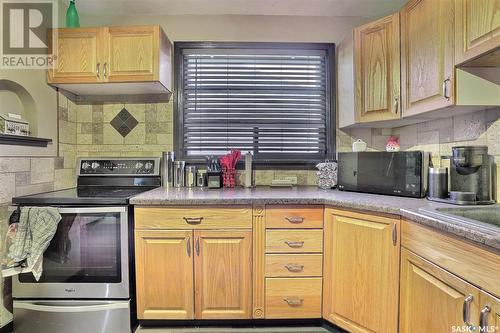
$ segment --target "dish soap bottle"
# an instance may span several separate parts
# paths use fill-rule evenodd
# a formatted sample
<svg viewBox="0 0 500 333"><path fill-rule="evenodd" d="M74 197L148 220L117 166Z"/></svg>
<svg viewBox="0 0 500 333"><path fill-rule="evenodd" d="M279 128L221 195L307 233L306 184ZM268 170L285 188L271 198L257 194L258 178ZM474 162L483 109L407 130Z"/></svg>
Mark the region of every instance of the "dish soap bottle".
<svg viewBox="0 0 500 333"><path fill-rule="evenodd" d="M80 27L79 18L78 14L74 0L71 0L66 14L66 27L71 28L73 28Z"/></svg>

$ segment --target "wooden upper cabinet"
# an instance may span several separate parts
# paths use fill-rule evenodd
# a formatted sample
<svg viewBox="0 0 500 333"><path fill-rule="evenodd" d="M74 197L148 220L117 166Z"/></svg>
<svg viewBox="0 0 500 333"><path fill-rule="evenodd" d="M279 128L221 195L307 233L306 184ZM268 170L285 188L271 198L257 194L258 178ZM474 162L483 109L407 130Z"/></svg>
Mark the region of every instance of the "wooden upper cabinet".
<svg viewBox="0 0 500 333"><path fill-rule="evenodd" d="M496 49L496 53L491 54L475 64L481 66L500 66L500 40L500 0L456 0L455 14L456 20L455 24L456 46L455 54L456 60L456 64L460 64L478 57Z"/></svg>
<svg viewBox="0 0 500 333"><path fill-rule="evenodd" d="M454 0L410 0L400 13L401 25L401 44L402 98L403 116L409 116L454 105L455 98L454 85Z"/></svg>
<svg viewBox="0 0 500 333"><path fill-rule="evenodd" d="M102 40L103 38L102 29L98 28L81 28L77 29L57 29L57 43L55 44L57 48L54 53L56 57L54 61L53 68L48 70L48 82L73 83L77 82L82 83L94 83L101 82L100 73L100 65L103 55L103 47Z"/></svg>
<svg viewBox="0 0 500 333"><path fill-rule="evenodd" d="M78 94L79 90L99 93L108 91L106 85L94 86L88 86L84 89L76 85L71 86L67 84L90 83L135 83L135 87L130 85L124 90L133 93L160 93L166 90L171 91L172 87L171 76L172 54L172 45L159 25L145 26L105 27L91 28L57 29L53 36L57 38L56 66L53 70L49 70L48 83L56 85L64 84L63 88ZM110 89L109 92L116 92L116 89Z"/></svg>
<svg viewBox="0 0 500 333"><path fill-rule="evenodd" d="M400 44L399 13L397 13L356 28L354 32L354 49L356 118L356 122L369 122L396 119L400 118L399 106L400 94Z"/></svg>
<svg viewBox="0 0 500 333"><path fill-rule="evenodd" d="M119 82L136 81L147 81L158 80L159 76L159 68L160 29L159 26L146 26L142 27L109 27L106 34L107 52L108 50L107 58L108 62L104 64L107 71L107 80L111 82L115 81Z"/></svg>
<svg viewBox="0 0 500 333"><path fill-rule="evenodd" d="M323 318L351 332L396 332L398 316L399 267L400 240L399 233L399 218L379 215L372 215L334 209L326 209L325 220L324 286L323 299Z"/></svg>
<svg viewBox="0 0 500 333"><path fill-rule="evenodd" d="M195 289L196 319L250 319L252 315L252 231L194 230L195 240Z"/></svg>
<svg viewBox="0 0 500 333"><path fill-rule="evenodd" d="M481 290L480 299L480 318L479 325L483 328L483 332L496 332L500 327L500 299L497 298Z"/></svg>
<svg viewBox="0 0 500 333"><path fill-rule="evenodd" d="M477 326L479 322L479 303L480 293L479 289L450 273L403 248L402 250L401 273L400 318L400 332L410 333L433 332L451 332L453 327L464 327L469 324Z"/></svg>
<svg viewBox="0 0 500 333"><path fill-rule="evenodd" d="M137 314L139 319L194 319L194 302L193 253L193 242L192 231L161 231L135 230L135 246L137 297Z"/></svg>

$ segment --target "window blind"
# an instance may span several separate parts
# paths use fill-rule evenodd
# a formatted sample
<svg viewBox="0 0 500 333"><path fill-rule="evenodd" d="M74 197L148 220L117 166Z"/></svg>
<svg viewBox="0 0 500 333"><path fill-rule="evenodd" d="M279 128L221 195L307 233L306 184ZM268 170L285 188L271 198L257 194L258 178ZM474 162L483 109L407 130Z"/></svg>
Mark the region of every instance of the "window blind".
<svg viewBox="0 0 500 333"><path fill-rule="evenodd" d="M239 149L244 153L251 150L257 160L297 159L304 160L325 158L327 149L328 93L327 52L323 50L243 49L184 49L182 55L182 102L183 156L188 157L225 154L232 149Z"/></svg>

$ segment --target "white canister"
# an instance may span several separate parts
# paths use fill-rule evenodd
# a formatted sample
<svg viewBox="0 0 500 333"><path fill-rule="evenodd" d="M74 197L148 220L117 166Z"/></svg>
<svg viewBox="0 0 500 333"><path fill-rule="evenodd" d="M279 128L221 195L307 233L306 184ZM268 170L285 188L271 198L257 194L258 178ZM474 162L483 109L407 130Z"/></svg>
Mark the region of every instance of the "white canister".
<svg viewBox="0 0 500 333"><path fill-rule="evenodd" d="M367 143L360 139L358 139L353 143L352 148L353 152L361 152L366 151L367 147Z"/></svg>

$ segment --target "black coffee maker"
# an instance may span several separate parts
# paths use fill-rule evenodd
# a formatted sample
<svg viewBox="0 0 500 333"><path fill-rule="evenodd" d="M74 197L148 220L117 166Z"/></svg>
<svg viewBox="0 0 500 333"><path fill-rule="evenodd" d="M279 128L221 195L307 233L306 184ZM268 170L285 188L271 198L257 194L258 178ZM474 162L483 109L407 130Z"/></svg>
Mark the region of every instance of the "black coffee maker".
<svg viewBox="0 0 500 333"><path fill-rule="evenodd" d="M452 148L452 152L450 170L450 190L448 200L452 203L464 205L472 205L491 204L495 203L493 199L493 184L492 180L493 164L493 157L488 154L488 146L458 146Z"/></svg>
<svg viewBox="0 0 500 333"><path fill-rule="evenodd" d="M450 159L450 170L449 174L450 182L450 191L448 191L448 175L447 168L429 168L429 194L427 198L432 201L442 202L460 205L477 205L494 204L493 195L493 157L488 154L488 146L458 146L452 148L452 156L443 156L442 158Z"/></svg>

